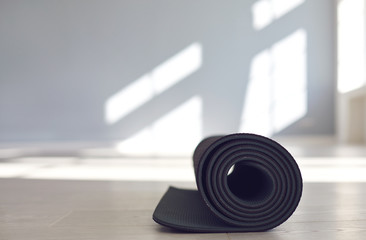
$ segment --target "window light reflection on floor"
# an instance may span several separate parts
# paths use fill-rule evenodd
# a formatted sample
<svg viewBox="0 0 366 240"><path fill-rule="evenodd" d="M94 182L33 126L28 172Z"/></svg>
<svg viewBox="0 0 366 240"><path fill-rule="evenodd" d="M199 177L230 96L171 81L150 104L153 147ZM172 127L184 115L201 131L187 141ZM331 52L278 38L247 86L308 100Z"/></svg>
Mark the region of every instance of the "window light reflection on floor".
<svg viewBox="0 0 366 240"><path fill-rule="evenodd" d="M131 159L121 158L98 159L88 158L83 159L75 158L64 158L60 157L54 158L38 157L40 158L24 158L14 159L8 162L0 162L0 178L27 179L60 180L103 181L137 181L194 182L194 174L191 159L187 158L162 158L158 159L144 158ZM299 165L303 176L304 182L366 182L366 162L364 157L350 157L344 158L338 157L334 158L328 157L302 157L296 159Z"/></svg>

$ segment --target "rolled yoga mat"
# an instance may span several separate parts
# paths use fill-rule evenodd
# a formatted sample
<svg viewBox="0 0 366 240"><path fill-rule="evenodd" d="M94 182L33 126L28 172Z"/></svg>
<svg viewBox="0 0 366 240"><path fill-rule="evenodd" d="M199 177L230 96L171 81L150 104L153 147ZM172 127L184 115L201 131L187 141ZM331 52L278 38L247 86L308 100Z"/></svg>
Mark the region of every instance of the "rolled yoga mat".
<svg viewBox="0 0 366 240"><path fill-rule="evenodd" d="M179 230L191 232L236 232L263 231L271 229L286 221L296 209L302 194L302 179L300 171L296 162L289 152L278 143L268 138L253 134L240 133L224 136L206 138L196 147L193 158L196 181L198 190L187 190L170 187L158 204L153 214L153 219L159 224Z"/></svg>

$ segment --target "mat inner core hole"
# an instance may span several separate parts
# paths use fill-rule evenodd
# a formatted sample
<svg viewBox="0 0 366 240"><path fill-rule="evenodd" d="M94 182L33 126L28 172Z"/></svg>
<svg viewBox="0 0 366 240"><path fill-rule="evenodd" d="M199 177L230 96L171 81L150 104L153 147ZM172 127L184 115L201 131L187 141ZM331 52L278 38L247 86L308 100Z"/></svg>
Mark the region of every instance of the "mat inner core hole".
<svg viewBox="0 0 366 240"><path fill-rule="evenodd" d="M235 196L244 201L255 202L261 202L267 200L270 196L274 188L274 184L272 178L264 170L257 166L250 164L245 163L245 161L237 163L231 167L227 174L227 182L230 190Z"/></svg>

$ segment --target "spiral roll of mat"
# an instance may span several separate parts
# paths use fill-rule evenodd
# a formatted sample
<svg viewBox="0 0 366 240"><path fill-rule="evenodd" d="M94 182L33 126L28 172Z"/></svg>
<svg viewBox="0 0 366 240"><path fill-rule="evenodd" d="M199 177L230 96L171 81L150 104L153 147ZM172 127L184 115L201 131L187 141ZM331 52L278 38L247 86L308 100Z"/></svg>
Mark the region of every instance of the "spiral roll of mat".
<svg viewBox="0 0 366 240"><path fill-rule="evenodd" d="M241 133L204 139L196 148L193 157L194 167L198 191L170 188L160 201L153 215L153 219L160 224L180 230L199 232L234 232L263 231L271 229L286 221L292 214L298 205L302 192L302 180L300 171L296 162L289 152L278 143L268 138L253 134Z"/></svg>

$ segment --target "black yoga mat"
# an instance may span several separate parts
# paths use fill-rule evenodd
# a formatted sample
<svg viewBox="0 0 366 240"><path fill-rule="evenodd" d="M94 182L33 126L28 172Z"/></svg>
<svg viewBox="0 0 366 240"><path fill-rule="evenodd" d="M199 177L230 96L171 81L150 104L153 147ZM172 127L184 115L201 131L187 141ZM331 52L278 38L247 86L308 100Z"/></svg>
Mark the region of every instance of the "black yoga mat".
<svg viewBox="0 0 366 240"><path fill-rule="evenodd" d="M170 187L158 204L153 214L153 219L159 224L179 230L194 232L236 232L263 231L271 229L279 225L288 219L296 209L302 194L302 179L300 171L296 162L289 152L277 142L263 136L252 134L241 133L224 136L206 138L196 147L193 157L196 182L198 190L187 190Z"/></svg>

